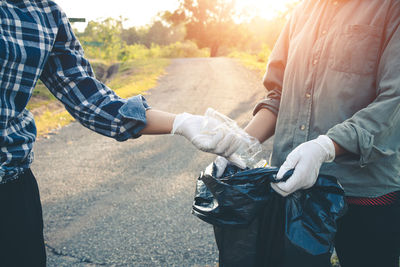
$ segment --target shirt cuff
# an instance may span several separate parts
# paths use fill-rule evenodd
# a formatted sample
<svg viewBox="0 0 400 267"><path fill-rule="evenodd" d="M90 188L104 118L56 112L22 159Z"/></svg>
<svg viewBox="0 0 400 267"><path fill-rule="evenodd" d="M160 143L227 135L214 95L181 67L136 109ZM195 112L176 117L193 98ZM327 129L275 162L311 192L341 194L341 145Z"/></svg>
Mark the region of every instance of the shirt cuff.
<svg viewBox="0 0 400 267"><path fill-rule="evenodd" d="M382 157L392 155L391 151L382 150L374 144L374 137L371 133L355 124L350 122L343 122L345 123L338 124L333 127L327 132L327 136L344 148L344 149L353 154L353 160L355 155L359 156L358 157L358 163L360 167L364 167L368 164ZM340 163L340 157L338 157L338 163ZM348 159L348 157L343 157Z"/></svg>
<svg viewBox="0 0 400 267"><path fill-rule="evenodd" d="M257 104L253 110L253 116L255 116L260 110L264 108L269 110L277 116L278 116L279 108L279 101L271 98L267 98Z"/></svg>
<svg viewBox="0 0 400 267"><path fill-rule="evenodd" d="M138 95L128 99L126 103L119 109L119 113L122 117L122 120L127 120L126 124L125 128L126 128L125 134L122 135L125 136L119 139L124 140L131 138L137 138L141 136L139 133L147 124L146 117L146 110L150 109L150 107L147 103L146 99L142 95Z"/></svg>

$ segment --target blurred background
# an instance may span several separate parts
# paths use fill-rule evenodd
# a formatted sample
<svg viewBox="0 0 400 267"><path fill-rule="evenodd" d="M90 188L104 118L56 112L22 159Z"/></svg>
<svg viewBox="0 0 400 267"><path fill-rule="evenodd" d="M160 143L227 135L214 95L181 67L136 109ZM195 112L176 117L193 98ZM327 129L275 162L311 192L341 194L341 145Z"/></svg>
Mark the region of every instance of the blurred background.
<svg viewBox="0 0 400 267"><path fill-rule="evenodd" d="M89 57L110 60L126 60L145 56L145 48L153 50L146 56L162 56L167 57L207 55L212 56L227 56L238 51L254 54L272 48L290 12L299 1L293 0L274 1L270 0L165 0L133 1L115 0L111 2L104 0L88 0L84 1L72 0L58 0L57 3L62 7L69 17L85 18L86 23L74 23L76 32L86 49ZM188 47L203 49L202 53L193 51L178 51L184 43ZM96 43L101 43L105 49L99 54L90 46ZM164 51L165 46L170 46ZM265 58L261 55L260 60Z"/></svg>

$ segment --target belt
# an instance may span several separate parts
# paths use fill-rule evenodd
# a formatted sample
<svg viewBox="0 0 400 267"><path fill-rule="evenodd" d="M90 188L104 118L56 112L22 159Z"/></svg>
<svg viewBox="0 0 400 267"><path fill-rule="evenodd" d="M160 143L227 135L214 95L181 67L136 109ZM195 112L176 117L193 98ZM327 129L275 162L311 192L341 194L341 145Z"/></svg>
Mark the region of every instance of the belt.
<svg viewBox="0 0 400 267"><path fill-rule="evenodd" d="M346 197L346 199L347 203L351 205L366 206L384 206L391 205L400 201L400 191L396 191L377 197Z"/></svg>

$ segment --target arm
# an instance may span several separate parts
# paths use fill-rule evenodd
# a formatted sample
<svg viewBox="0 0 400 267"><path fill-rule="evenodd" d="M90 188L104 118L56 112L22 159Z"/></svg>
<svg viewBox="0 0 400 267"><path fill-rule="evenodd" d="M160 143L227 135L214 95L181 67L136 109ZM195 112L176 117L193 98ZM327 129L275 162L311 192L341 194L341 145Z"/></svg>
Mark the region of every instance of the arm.
<svg viewBox="0 0 400 267"><path fill-rule="evenodd" d="M335 159L350 164L356 164L362 167L374 162L397 156L400 149L399 133L400 129L400 57L398 53L400 49L400 6L394 9L392 17L388 16L387 30L385 36L388 37L383 48L379 63L377 64L376 97L368 106L360 110L347 120L332 127L326 135L302 144L294 149L287 157L285 162L281 167L277 176L281 178L287 170L295 168L293 175L287 181L272 185L277 192L285 196L300 189L309 188L315 183L322 163L331 161ZM345 158L338 157L343 154L347 154Z"/></svg>
<svg viewBox="0 0 400 267"><path fill-rule="evenodd" d="M251 136L256 138L260 143L264 142L274 134L279 110L282 86L286 63L289 44L290 29L292 24L292 17L284 28L269 58L266 72L264 76L263 83L267 90L268 91L267 98L256 105L253 112L253 118L245 128L245 131ZM221 157L217 157L214 162L217 168L217 177L221 177L229 161Z"/></svg>
<svg viewBox="0 0 400 267"><path fill-rule="evenodd" d="M94 77L93 71L88 61L84 56L82 47L73 32L66 16L62 11L58 10L54 16L57 22L58 30L53 47L46 61L40 78L53 94L63 103L70 114L86 127L101 134L114 138L120 142L132 138L136 138L143 134L178 134L183 136L199 149L208 152L229 157L244 141L236 137L233 130L226 126L224 131L214 132L223 123L219 121L210 119L203 116L199 116L183 113L178 115L156 110L151 110L141 95L133 97L127 100L119 97L109 88ZM210 127L208 132L203 132L203 126L207 122Z"/></svg>
<svg viewBox="0 0 400 267"><path fill-rule="evenodd" d="M336 125L329 130L327 135L338 144L350 153L352 163L360 166L364 166L372 162L394 155L400 149L400 145L398 135L400 128L400 57L399 53L400 49L400 7L397 6L391 19L388 19L388 29L385 35L388 36L377 67L377 78L376 82L377 88L376 99L366 107L360 110L347 120L342 123ZM348 161L350 157L342 158Z"/></svg>
<svg viewBox="0 0 400 267"><path fill-rule="evenodd" d="M274 134L276 123L277 118L275 114L268 109L264 108L260 110L255 114L255 115L248 125L246 126L245 131L250 135L256 138L262 143L272 136Z"/></svg>
<svg viewBox="0 0 400 267"><path fill-rule="evenodd" d="M146 110L150 108L143 97L139 95L127 100L119 97L109 88L95 78L92 68L88 61L84 56L83 50L79 42L76 38L73 32L66 16L59 8L54 15L58 28L57 34L54 43L46 61L40 78L46 86L65 106L68 112L82 124L88 128L106 136L112 137L119 141L123 141L132 138L140 137L140 131L146 126Z"/></svg>
<svg viewBox="0 0 400 267"><path fill-rule="evenodd" d="M150 109L146 111L146 115L147 123L145 127L141 130L140 134L146 134L144 135L155 134L170 134L173 128L173 124L176 117L176 114L174 114L162 111L151 109Z"/></svg>
<svg viewBox="0 0 400 267"><path fill-rule="evenodd" d="M349 152L347 151L333 140L332 140L334 147L335 151L335 155L336 157L339 156L343 155Z"/></svg>

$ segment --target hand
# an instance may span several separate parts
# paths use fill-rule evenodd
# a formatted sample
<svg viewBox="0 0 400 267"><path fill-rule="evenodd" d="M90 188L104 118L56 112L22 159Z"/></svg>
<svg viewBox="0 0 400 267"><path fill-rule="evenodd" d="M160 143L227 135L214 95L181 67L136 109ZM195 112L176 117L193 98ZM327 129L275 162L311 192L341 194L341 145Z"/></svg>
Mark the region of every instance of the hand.
<svg viewBox="0 0 400 267"><path fill-rule="evenodd" d="M238 165L239 164L235 163L235 158L233 159L234 161L230 161L223 157L219 156L214 160L213 164L214 163L215 165L217 170L216 174L216 178L220 178L223 175L228 164L232 164L237 166L238 167L243 169L243 167ZM232 159L232 156L231 157ZM239 161L240 163L240 160Z"/></svg>
<svg viewBox="0 0 400 267"><path fill-rule="evenodd" d="M226 158L219 156L214 160L214 164L215 164L217 169L216 178L220 178L223 174L229 162Z"/></svg>
<svg viewBox="0 0 400 267"><path fill-rule="evenodd" d="M287 157L286 160L280 168L277 175L277 180L282 179L283 175L289 170L295 168L293 175L285 182L275 183L271 183L271 186L276 192L285 197L300 189L306 189L312 187L315 183L318 176L321 165L325 162L332 162L335 157L335 149L333 141L327 135L322 135L315 139L304 143L295 148Z"/></svg>
<svg viewBox="0 0 400 267"><path fill-rule="evenodd" d="M193 115L187 113L183 113L176 116L171 133L181 135L187 138L194 146L203 151L213 153L227 158L240 167L245 169L245 164L233 155L241 146L246 146L250 140L249 136L244 134L237 129L239 128L230 127L222 121L212 118L203 116Z"/></svg>

